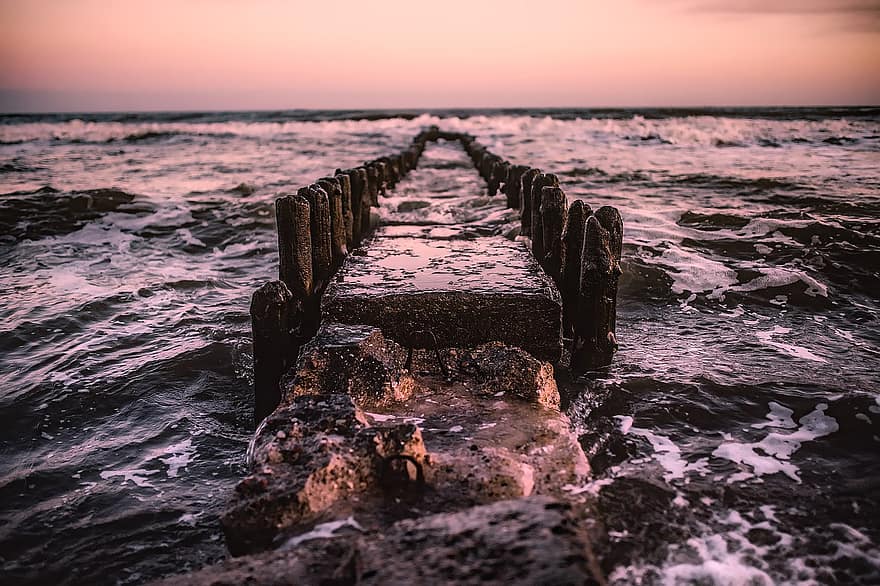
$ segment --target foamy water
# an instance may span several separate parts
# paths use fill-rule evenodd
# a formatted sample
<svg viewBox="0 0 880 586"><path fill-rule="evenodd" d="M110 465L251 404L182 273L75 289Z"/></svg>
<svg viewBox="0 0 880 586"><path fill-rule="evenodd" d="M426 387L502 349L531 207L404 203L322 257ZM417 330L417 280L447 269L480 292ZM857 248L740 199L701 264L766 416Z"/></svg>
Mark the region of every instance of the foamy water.
<svg viewBox="0 0 880 586"><path fill-rule="evenodd" d="M251 291L277 273L273 198L328 173L401 148L426 124L472 133L501 156L557 173L568 197L620 208L626 225L618 321L619 352L611 369L590 374L574 384L567 405L597 474L589 484L566 489L593 501L608 538L595 546L613 584L880 583L878 483L880 466L880 400L877 371L880 360L880 115L875 109L684 112L571 111L444 113L233 113L7 117L0 120L0 261L0 398L4 460L0 465L0 560L5 574L25 583L135 583L213 562L225 554L216 516L241 473L252 428L248 302ZM506 231L511 218L501 199L487 199L476 176L449 191L424 173L421 182L382 200L382 216L446 224L436 230ZM319 528L320 535L356 528L352 520ZM447 144L432 155L440 173Z"/></svg>

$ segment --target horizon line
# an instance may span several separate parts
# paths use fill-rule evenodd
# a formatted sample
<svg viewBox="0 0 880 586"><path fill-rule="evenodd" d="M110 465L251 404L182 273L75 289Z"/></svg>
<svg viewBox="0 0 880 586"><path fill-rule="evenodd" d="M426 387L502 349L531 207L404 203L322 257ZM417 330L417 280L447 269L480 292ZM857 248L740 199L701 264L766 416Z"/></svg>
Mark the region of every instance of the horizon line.
<svg viewBox="0 0 880 586"><path fill-rule="evenodd" d="M61 114L65 115L86 114L177 114L200 113L257 113L280 112L410 112L417 113L452 111L480 111L559 110L606 111L627 110L736 110L787 109L846 109L850 110L869 109L880 109L880 104L774 104L752 105L673 105L601 106L464 106L418 107L319 108L313 107L269 108L217 108L195 109L190 108L178 109L105 109L83 110L38 110L0 111L0 116L24 116Z"/></svg>

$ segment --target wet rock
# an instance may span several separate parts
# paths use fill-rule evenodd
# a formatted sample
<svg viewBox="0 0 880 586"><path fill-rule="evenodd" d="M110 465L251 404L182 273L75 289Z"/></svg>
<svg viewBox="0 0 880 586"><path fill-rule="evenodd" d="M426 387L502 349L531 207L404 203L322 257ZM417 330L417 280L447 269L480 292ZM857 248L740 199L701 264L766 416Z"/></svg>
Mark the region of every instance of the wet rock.
<svg viewBox="0 0 880 586"><path fill-rule="evenodd" d="M336 503L364 491L369 483L371 471L360 463L360 458L352 452L350 442L345 440L363 427L363 417L356 409L348 396L298 397L266 418L257 431L249 449L248 461L251 473L238 484L231 503L220 518L229 551L233 555L252 553L269 548L280 531L308 520Z"/></svg>
<svg viewBox="0 0 880 586"><path fill-rule="evenodd" d="M248 451L248 466L250 474L237 485L232 502L220 517L230 554L239 555L261 551L277 545L277 537L327 516L344 516L355 510L376 509L373 499L390 490L411 490L413 483L424 485L424 471L428 455L418 426L406 423L367 427L364 415L345 394L324 396L298 396L266 418L256 432Z"/></svg>
<svg viewBox="0 0 880 586"><path fill-rule="evenodd" d="M529 584L579 585L593 583L588 540L579 527L579 520L569 505L552 499L535 497L505 501L456 512L399 521L384 531L360 535L349 533L311 539L298 544L295 549L234 560L179 578L168 579L161 584L217 585L250 583L267 584Z"/></svg>
<svg viewBox="0 0 880 586"><path fill-rule="evenodd" d="M539 361L526 352L518 348L507 346L499 342L493 342L479 347L469 352L467 358L484 392L494 394L507 393L551 409L559 409L560 397L554 376L553 365Z"/></svg>
<svg viewBox="0 0 880 586"><path fill-rule="evenodd" d="M302 350L293 373L282 381L283 401L288 401L297 396L339 394L351 396L359 406L367 408L386 405L409 398L415 385L414 379L404 368L407 352L392 341L385 339L380 329L369 326L350 325L328 322L322 325L317 334Z"/></svg>

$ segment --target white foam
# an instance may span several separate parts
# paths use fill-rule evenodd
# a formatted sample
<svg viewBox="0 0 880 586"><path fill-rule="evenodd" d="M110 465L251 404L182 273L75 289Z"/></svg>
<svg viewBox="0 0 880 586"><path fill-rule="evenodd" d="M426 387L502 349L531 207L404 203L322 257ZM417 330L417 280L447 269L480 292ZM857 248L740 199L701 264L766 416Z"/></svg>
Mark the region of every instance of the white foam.
<svg viewBox="0 0 880 586"><path fill-rule="evenodd" d="M157 473L157 470L148 470L140 469L107 470L100 472L100 477L105 480L116 477L122 477L123 483L130 482L141 488L155 488L146 477Z"/></svg>
<svg viewBox="0 0 880 586"><path fill-rule="evenodd" d="M790 356L801 359L822 363L826 363L827 360L817 355L805 347L773 340L777 336L787 334L792 331L788 328L776 326L773 329L765 331L760 331L755 334L758 339L762 344L776 349Z"/></svg>
<svg viewBox="0 0 880 586"><path fill-rule="evenodd" d="M714 457L728 460L750 468L751 472L743 471L728 478L729 483L781 472L800 484L799 468L789 460L804 442L811 441L838 431L839 426L836 420L823 412L827 409L827 404L819 403L814 410L799 420L800 427L795 431L787 434L776 432L771 432L759 442L737 442L727 435L724 442L712 453ZM782 423L781 427L787 426L787 421L784 415L787 409L778 404L775 406L771 405L771 412L766 416L772 422L758 426L772 426L777 422Z"/></svg>
<svg viewBox="0 0 880 586"><path fill-rule="evenodd" d="M765 417L770 421L752 424L751 428L761 429L766 427L793 428L798 427L791 417L794 411L776 402L772 401L768 403L770 411Z"/></svg>
<svg viewBox="0 0 880 586"><path fill-rule="evenodd" d="M746 292L791 285L802 281L806 286L804 294L813 297L828 297L828 287L803 271L778 267L771 268L757 268L761 275L744 284L731 287L730 290Z"/></svg>
<svg viewBox="0 0 880 586"><path fill-rule="evenodd" d="M377 422L384 422L395 419L396 415L372 413L370 412L365 412L365 415Z"/></svg>
<svg viewBox="0 0 880 586"><path fill-rule="evenodd" d="M633 427L631 417L626 433L643 437L649 441L654 451L653 458L667 471L663 478L667 482L678 479L685 479L687 473L697 473L704 475L708 473L708 462L707 458L701 458L694 462L689 462L682 457L680 448L667 437L656 433L648 429Z"/></svg>
<svg viewBox="0 0 880 586"><path fill-rule="evenodd" d="M187 439L170 446L164 450L165 457L161 457L158 459L168 466L167 475L170 478L176 478L182 469L186 469L189 463L196 458L196 451L191 439Z"/></svg>
<svg viewBox="0 0 880 586"><path fill-rule="evenodd" d="M562 490L566 491L573 495L577 495L586 493L594 496L598 495L602 488L611 484L614 482L614 478L602 478L590 482L584 485L580 486L568 484L562 486Z"/></svg>
<svg viewBox="0 0 880 586"><path fill-rule="evenodd" d="M710 291L714 292L727 290L738 282L736 271L717 261L712 260L697 252L672 245L664 251L659 260L669 271L669 275L673 278L672 292L678 294L686 292L695 293Z"/></svg>
<svg viewBox="0 0 880 586"><path fill-rule="evenodd" d="M205 243L193 235L189 229L185 228L180 228L176 230L176 234L180 237L184 244L205 248L208 246Z"/></svg>
<svg viewBox="0 0 880 586"><path fill-rule="evenodd" d="M683 544L672 544L669 548L666 559L659 565L637 563L633 565L615 568L608 581L613 584L661 584L671 586L687 584L703 584L717 586L759 586L775 584L776 580L768 573L769 569L765 561L772 548L790 547L793 541L792 536L781 531L773 524L776 520L771 507L761 507L763 520L757 524L748 519L758 516L752 512L746 516L735 510L719 511L708 525L702 525L703 532L690 538ZM755 544L747 536L752 528L761 528L774 534L779 538L773 545Z"/></svg>
<svg viewBox="0 0 880 586"><path fill-rule="evenodd" d="M324 523L317 525L310 531L288 539L279 549L283 550L287 549L291 549L303 542L315 539L325 539L332 538L338 530L346 527L350 527L360 532L365 532L364 528L355 520L352 515L345 519Z"/></svg>

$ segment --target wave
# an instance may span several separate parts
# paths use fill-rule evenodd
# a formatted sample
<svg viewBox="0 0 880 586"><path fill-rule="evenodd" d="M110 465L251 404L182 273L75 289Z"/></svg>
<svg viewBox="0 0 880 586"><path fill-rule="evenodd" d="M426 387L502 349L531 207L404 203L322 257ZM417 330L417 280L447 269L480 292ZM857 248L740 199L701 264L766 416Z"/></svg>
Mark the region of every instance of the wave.
<svg viewBox="0 0 880 586"><path fill-rule="evenodd" d="M625 142L640 145L732 147L741 146L778 147L803 141L831 148L846 148L878 133L877 117L859 115L855 109L847 118L759 118L730 115L724 111L682 111L679 116L654 115L647 111L628 111L618 117L591 110L550 111L537 110L350 111L309 113L206 113L174 116L161 114L120 116L44 117L4 118L0 126L0 141L5 143L38 141L91 142L123 141L132 143L162 140L182 135L221 137L270 138L277 140L293 140L331 136L375 134L381 139L396 138L402 143L421 127L437 124L452 130L480 134L494 128L497 140L507 133L518 136L553 136L556 140L588 136L599 141Z"/></svg>
<svg viewBox="0 0 880 586"><path fill-rule="evenodd" d="M558 171L557 175L564 177L590 177L600 182L611 183L621 183L651 181L651 176L644 172L640 171L628 171L616 173L610 173L598 167L589 167L585 168L579 167L575 167L571 169Z"/></svg>
<svg viewBox="0 0 880 586"><path fill-rule="evenodd" d="M173 131L149 131L138 132L127 135L122 140L126 142L133 143L149 141L156 141L174 137L181 135L181 132ZM116 138L111 138L106 142L114 142Z"/></svg>
<svg viewBox="0 0 880 586"><path fill-rule="evenodd" d="M766 201L772 203L787 207L792 206L811 211L860 217L875 218L880 214L880 202L876 199L845 200L819 196L805 196L797 194L775 193L766 198Z"/></svg>
<svg viewBox="0 0 880 586"><path fill-rule="evenodd" d="M111 211L115 211L134 201L136 195L114 188L100 188L63 193L51 186L45 186L36 190L11 192L0 196L0 233L4 234L5 240L15 242L25 239L33 239L72 232L82 227L85 223Z"/></svg>
<svg viewBox="0 0 880 586"><path fill-rule="evenodd" d="M651 119L706 117L783 121L795 121L799 120L818 121L843 117L855 119L877 119L880 115L879 107L725 107L679 108L557 108L461 108L306 110L219 111L80 113L9 114L0 116L0 125L31 122L45 122L60 123L78 119L90 122L216 122L239 121L257 122L266 121L307 121L412 119L426 114L443 118L468 118L478 116L515 116L530 115L565 120L590 118L624 120L640 117Z"/></svg>
<svg viewBox="0 0 880 586"><path fill-rule="evenodd" d="M42 169L38 167L32 167L13 160L13 161L0 164L0 174L11 173L25 173L38 171Z"/></svg>
<svg viewBox="0 0 880 586"><path fill-rule="evenodd" d="M742 193L757 193L774 190L809 190L814 188L810 186L786 179L769 177L758 177L754 178L718 175L702 173L695 174L673 175L666 182L673 184L710 188L738 190Z"/></svg>
<svg viewBox="0 0 880 586"><path fill-rule="evenodd" d="M698 228L704 230L717 230L729 228L734 229L742 228L749 224L751 219L742 215L729 213L714 213L706 214L690 211L686 211L681 217L678 222L679 225Z"/></svg>

